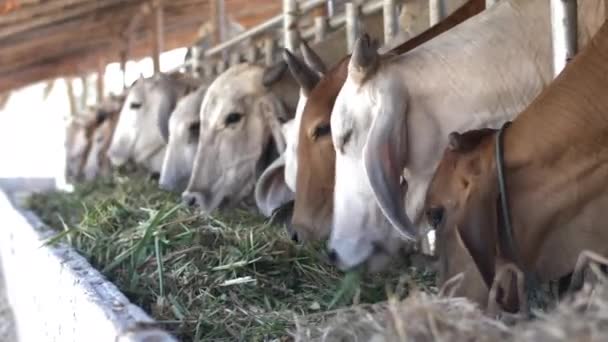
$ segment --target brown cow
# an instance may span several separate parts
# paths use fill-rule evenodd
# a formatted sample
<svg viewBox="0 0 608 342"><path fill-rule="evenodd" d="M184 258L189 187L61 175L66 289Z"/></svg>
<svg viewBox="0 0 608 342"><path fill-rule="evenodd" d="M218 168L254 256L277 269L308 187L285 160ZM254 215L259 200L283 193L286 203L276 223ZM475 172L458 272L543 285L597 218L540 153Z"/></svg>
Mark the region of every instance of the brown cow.
<svg viewBox="0 0 608 342"><path fill-rule="evenodd" d="M305 241L325 238L329 235L332 219L335 157L330 128L330 115L336 98L346 79L350 55L340 61L315 84L309 80L316 78L309 76L315 73L292 56L287 59L290 69L308 97L302 116L298 137L297 159L298 163L297 174L295 204L292 222L292 234L296 235L298 240ZM393 49L390 53L402 54L420 45L479 13L485 8L485 0L470 0L442 21L424 32Z"/></svg>
<svg viewBox="0 0 608 342"><path fill-rule="evenodd" d="M448 146L432 180L426 199L425 210L428 221L436 230L458 234L469 251L486 284L490 286L494 280L498 266L505 262L514 263L529 277L533 275L541 281L556 280L572 272L581 252L587 250L603 255L608 255L608 231L605 218L608 207L608 101L608 64L608 23L604 23L590 43L509 127L503 127L502 133L489 129L471 131L463 134L451 133ZM504 308L513 308L513 302L502 301ZM502 180L506 184L503 192L499 184Z"/></svg>

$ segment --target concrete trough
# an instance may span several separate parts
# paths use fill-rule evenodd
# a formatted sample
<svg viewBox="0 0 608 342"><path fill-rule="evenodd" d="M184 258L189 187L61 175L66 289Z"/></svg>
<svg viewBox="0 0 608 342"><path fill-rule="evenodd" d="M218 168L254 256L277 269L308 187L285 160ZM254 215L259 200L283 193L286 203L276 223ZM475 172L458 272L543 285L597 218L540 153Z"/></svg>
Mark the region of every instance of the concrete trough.
<svg viewBox="0 0 608 342"><path fill-rule="evenodd" d="M15 329L18 341L22 342L33 341L133 341L160 342L177 341L170 334L163 330L140 308L132 303L119 291L117 287L106 279L81 256L64 243L53 246L43 246L45 240L53 235L34 214L15 206L5 192L0 191L0 278L4 278L6 296L15 320Z"/></svg>

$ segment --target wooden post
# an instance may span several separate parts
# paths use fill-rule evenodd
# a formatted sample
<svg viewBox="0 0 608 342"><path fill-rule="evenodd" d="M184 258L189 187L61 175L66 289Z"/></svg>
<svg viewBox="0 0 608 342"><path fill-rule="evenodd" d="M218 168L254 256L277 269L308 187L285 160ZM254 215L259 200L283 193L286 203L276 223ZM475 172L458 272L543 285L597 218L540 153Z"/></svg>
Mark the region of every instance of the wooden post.
<svg viewBox="0 0 608 342"><path fill-rule="evenodd" d="M429 0L429 10L430 22L430 26L432 26L440 22L445 16L445 7L444 0Z"/></svg>
<svg viewBox="0 0 608 342"><path fill-rule="evenodd" d="M314 41L316 42L320 42L324 40L327 34L328 30L329 30L328 25L327 17L325 16L318 16L314 18L315 36Z"/></svg>
<svg viewBox="0 0 608 342"><path fill-rule="evenodd" d="M283 0L283 11L284 19L283 24L284 36L284 40L285 48L291 51L291 52L295 52L298 47L299 43L298 24L298 9L297 0Z"/></svg>
<svg viewBox="0 0 608 342"><path fill-rule="evenodd" d="M264 39L264 54L265 62L266 66L272 66L274 62L275 41L274 40L271 36L269 36Z"/></svg>
<svg viewBox="0 0 608 342"><path fill-rule="evenodd" d="M5 107L9 100L12 93L11 91L7 91L4 93L0 94L0 111L4 110Z"/></svg>
<svg viewBox="0 0 608 342"><path fill-rule="evenodd" d="M384 42L387 43L395 37L397 33L398 29L398 20L397 15L396 0L384 0L383 5L383 11L384 33Z"/></svg>
<svg viewBox="0 0 608 342"><path fill-rule="evenodd" d="M230 58L229 65L232 66L236 65L240 63L240 59L241 57L239 52L238 51L234 51L230 54Z"/></svg>
<svg viewBox="0 0 608 342"><path fill-rule="evenodd" d="M86 74L84 74L80 77L81 79L83 89L80 103L80 109L83 110L86 108L88 99L89 91L89 89L88 78Z"/></svg>
<svg viewBox="0 0 608 342"><path fill-rule="evenodd" d="M73 117L78 114L77 113L78 108L77 110L76 98L74 93L73 84L73 79L71 78L66 77L64 80L66 84L66 88L68 97L70 112L70 116Z"/></svg>
<svg viewBox="0 0 608 342"><path fill-rule="evenodd" d="M127 55L127 51L125 48L120 54L120 66L122 77L122 87L123 91L127 89L126 80L126 73Z"/></svg>
<svg viewBox="0 0 608 342"><path fill-rule="evenodd" d="M214 68L212 63L206 62L202 65L203 72L203 76L208 79L213 77L214 73Z"/></svg>
<svg viewBox="0 0 608 342"><path fill-rule="evenodd" d="M216 70L216 74L218 75L224 72L227 68L226 62L224 59L220 59L217 61Z"/></svg>
<svg viewBox="0 0 608 342"><path fill-rule="evenodd" d="M99 59L98 62L97 83L97 103L101 103L103 101L104 97L104 81L106 64L105 63L102 59Z"/></svg>
<svg viewBox="0 0 608 342"><path fill-rule="evenodd" d="M201 67L200 54L201 56L201 48L199 47L196 44L192 46L191 51L191 60L190 62L192 70L192 74L196 77L201 75L200 69Z"/></svg>
<svg viewBox="0 0 608 342"><path fill-rule="evenodd" d="M154 19L153 54L154 74L160 73L160 55L163 51L164 47L164 31L163 33L164 26L163 9L162 4L162 0L157 0L155 4L154 13L155 21Z"/></svg>
<svg viewBox="0 0 608 342"><path fill-rule="evenodd" d="M577 0L551 0L551 16L553 52L553 65L554 75L557 76L562 70L570 59L573 58L577 51Z"/></svg>
<svg viewBox="0 0 608 342"><path fill-rule="evenodd" d="M355 42L358 37L359 33L359 19L360 11L358 6L351 2L345 3L346 23L346 27L347 47L348 53L351 53L354 47Z"/></svg>
<svg viewBox="0 0 608 342"><path fill-rule="evenodd" d="M255 44L252 44L247 48L245 58L249 63L255 63L257 59L257 48Z"/></svg>

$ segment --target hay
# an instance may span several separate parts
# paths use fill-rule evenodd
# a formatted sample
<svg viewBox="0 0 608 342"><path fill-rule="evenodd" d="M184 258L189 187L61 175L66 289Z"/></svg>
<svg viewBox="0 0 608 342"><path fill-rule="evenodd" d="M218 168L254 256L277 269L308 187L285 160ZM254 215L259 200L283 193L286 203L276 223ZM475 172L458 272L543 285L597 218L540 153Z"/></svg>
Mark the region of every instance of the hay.
<svg viewBox="0 0 608 342"><path fill-rule="evenodd" d="M325 322L332 313L322 314L326 310L338 308L355 303L375 303L387 299L387 289L398 289L397 296L404 298L411 284L432 291L434 275L405 266L393 274L371 277L345 276L325 263L324 244L303 247L293 244L283 228L269 224L262 218L243 210L233 210L204 217L180 205L178 196L158 190L156 184L139 174L128 177L117 174L111 178L77 185L73 193L51 193L32 196L27 203L49 226L62 231L46 243L68 242L123 291L135 303L147 311L167 329L184 341L213 340L217 341L289 339L296 328L297 317L316 317L316 323Z"/></svg>
<svg viewBox="0 0 608 342"><path fill-rule="evenodd" d="M608 284L605 279L596 285L586 284L583 290L557 304L549 313L536 312L536 318L532 320L493 319L485 315L471 302L463 298L443 298L430 294L418 292L401 301L395 300L371 306L341 309L334 313L334 317L320 325L316 324L308 325L307 322L300 323L296 341L320 341L324 342L345 341L443 341L447 342L472 341L515 341L538 342L577 341L608 341Z"/></svg>

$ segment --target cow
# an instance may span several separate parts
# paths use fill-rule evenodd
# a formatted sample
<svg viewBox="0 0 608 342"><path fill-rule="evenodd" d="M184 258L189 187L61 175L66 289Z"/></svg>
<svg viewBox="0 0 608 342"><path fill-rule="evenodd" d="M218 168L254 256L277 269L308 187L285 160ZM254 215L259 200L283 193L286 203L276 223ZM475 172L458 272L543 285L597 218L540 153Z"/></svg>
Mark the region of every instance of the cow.
<svg viewBox="0 0 608 342"><path fill-rule="evenodd" d="M86 162L83 167L82 173L84 176L84 180L90 181L100 175L108 175L111 168L107 154L113 135L124 100L124 96L112 96L108 100L100 104L96 114L97 120L97 124L89 140L90 146L86 158Z"/></svg>
<svg viewBox="0 0 608 342"><path fill-rule="evenodd" d="M159 181L160 188L169 191L181 192L185 189L191 175L198 143L200 127L200 122L199 115L201 104L208 85L201 85L197 90L180 99L175 108L168 121L164 121L158 124L169 125L160 129L161 132L168 132L168 136L163 135L164 140L167 142L167 149L165 154Z"/></svg>
<svg viewBox="0 0 608 342"><path fill-rule="evenodd" d="M167 121L176 104L177 100L192 89L192 84L183 80L184 76L177 74L158 74L146 79L141 77L130 87L119 116L118 122L108 152L108 156L113 166L120 166L131 160L147 169L154 175L160 175L166 144L162 136L168 132L160 132L159 127L167 127L158 121Z"/></svg>
<svg viewBox="0 0 608 342"><path fill-rule="evenodd" d="M608 230L605 226L605 216L608 208L608 100L605 95L608 91L608 23L604 23L587 47L571 61L554 81L509 125L504 125L499 129L480 129L463 133L453 132L448 135L448 145L429 185L424 208L425 216L432 227L439 231L454 231L460 236L488 287L493 284L499 265L510 262L522 270L526 277L544 282L558 279L573 272L580 254L586 251L608 256ZM517 310L516 301L500 303L509 311Z"/></svg>
<svg viewBox="0 0 608 342"><path fill-rule="evenodd" d="M200 113L200 130L197 150L191 176L187 188L182 195L183 201L191 206L198 206L203 213L208 213L220 207L240 205L252 196L256 179L285 147L281 123L288 122L298 95L297 83L290 77L286 64L280 63L268 68L252 63L242 63L231 67L215 79L208 88L202 103Z"/></svg>
<svg viewBox="0 0 608 342"><path fill-rule="evenodd" d="M93 108L90 108L84 113L73 116L68 119L66 126L66 132L64 145L66 152L66 179L73 181L78 180L82 177L82 169L88 155L89 141L89 136L95 128L97 119L96 119Z"/></svg>
<svg viewBox="0 0 608 342"><path fill-rule="evenodd" d="M295 195L295 204L292 221L289 227L293 240L306 241L325 239L329 234L331 225L333 204L334 170L335 153L331 139L331 130L329 124L330 116L333 105L339 91L346 79L349 56L344 57L332 68L328 72L321 57L305 44L302 47L303 62L289 52L284 52L284 58L302 89L291 133L288 132L286 137L287 147L285 154L285 181L292 190L298 189ZM485 0L470 0L442 21L421 34L400 44L393 44L385 50L392 49L394 53L403 53L410 50L485 9ZM266 181L273 184L276 194L265 194L270 198L280 198L284 187L279 186L282 175L279 171L266 175L274 177ZM303 166L298 169L298 159Z"/></svg>
<svg viewBox="0 0 608 342"><path fill-rule="evenodd" d="M534 99L553 77L550 23L550 1L505 0L415 49L401 55L379 55L366 34L357 41L348 66L348 76L336 99L331 116L332 139L336 155L333 221L329 244L329 258L341 269L346 270L361 266L371 272L382 269L407 246L424 236L428 228L422 219L422 209L427 188L434 170L446 145L448 132L483 127L495 127L512 118ZM583 47L604 21L604 3L600 1L579 2L578 46Z"/></svg>

